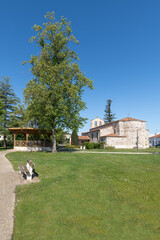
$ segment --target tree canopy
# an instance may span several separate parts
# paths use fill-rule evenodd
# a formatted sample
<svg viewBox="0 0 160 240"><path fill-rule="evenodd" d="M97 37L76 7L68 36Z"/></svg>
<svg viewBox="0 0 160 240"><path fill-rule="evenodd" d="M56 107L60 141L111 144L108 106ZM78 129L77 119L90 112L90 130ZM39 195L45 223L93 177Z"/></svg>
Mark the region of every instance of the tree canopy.
<svg viewBox="0 0 160 240"><path fill-rule="evenodd" d="M19 99L14 92L12 87L10 84L10 79L7 77L2 77L0 83L0 97L1 105L0 107L2 107L1 110L2 116L1 114L0 128L0 132L4 137L4 147L7 147L7 140L6 140L8 133L9 135L8 127L13 127L16 121L17 124L16 118L15 111L17 108L17 106L20 101ZM14 117L14 122L13 120Z"/></svg>
<svg viewBox="0 0 160 240"><path fill-rule="evenodd" d="M54 11L45 15L46 21L43 26L37 25L33 27L36 33L36 35L31 38L31 42L35 42L39 49L39 54L35 56L31 56L30 62L31 66L31 70L33 77L26 86L24 93L25 99L27 106L27 112L31 120L38 121L40 128L45 128L52 132L52 138L53 148L52 152L56 152L56 145L55 136L57 129L76 129L81 126L82 126L86 119L81 117L79 112L86 108L86 103L81 99L84 91L84 87L88 87L92 89L93 87L91 79L87 78L84 73L80 69L78 63L79 59L75 51L71 50L71 46L74 44L78 44L78 42L72 33L71 22L68 22L66 18L62 17L60 22L55 20Z"/></svg>
<svg viewBox="0 0 160 240"><path fill-rule="evenodd" d="M104 112L105 112L104 117L104 119L105 123L109 123L115 120L115 114L112 113L111 108L112 100L108 99L110 100L107 100L107 101Z"/></svg>

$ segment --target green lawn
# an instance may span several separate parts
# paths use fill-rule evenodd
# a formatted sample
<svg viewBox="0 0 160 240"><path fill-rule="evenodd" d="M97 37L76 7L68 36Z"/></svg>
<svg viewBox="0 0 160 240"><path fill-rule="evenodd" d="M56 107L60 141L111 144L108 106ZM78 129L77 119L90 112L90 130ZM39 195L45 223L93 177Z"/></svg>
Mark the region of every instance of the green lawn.
<svg viewBox="0 0 160 240"><path fill-rule="evenodd" d="M36 164L35 168L39 175L40 182L28 185L18 186L16 190L17 198L15 212L15 223L13 240L26 240L30 239L41 240L156 240L160 239L160 155L124 155L98 154L60 153L53 155L50 153L24 153L17 152L6 155L16 170L19 163L24 163L28 157Z"/></svg>
<svg viewBox="0 0 160 240"><path fill-rule="evenodd" d="M135 149L87 149L84 151L89 151L102 152L137 152L137 149L133 148ZM160 148L149 148L145 149L139 149L139 152L142 153L148 152L149 153L160 153ZM85 150L81 150L83 151Z"/></svg>

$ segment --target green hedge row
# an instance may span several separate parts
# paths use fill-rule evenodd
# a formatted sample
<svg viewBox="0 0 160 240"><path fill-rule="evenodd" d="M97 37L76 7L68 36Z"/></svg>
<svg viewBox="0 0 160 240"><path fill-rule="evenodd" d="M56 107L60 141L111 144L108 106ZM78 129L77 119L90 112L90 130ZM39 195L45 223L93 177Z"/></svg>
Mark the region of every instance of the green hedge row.
<svg viewBox="0 0 160 240"><path fill-rule="evenodd" d="M83 145L84 147L85 145L86 149L97 149L104 148L104 143L98 143L88 142L84 142Z"/></svg>

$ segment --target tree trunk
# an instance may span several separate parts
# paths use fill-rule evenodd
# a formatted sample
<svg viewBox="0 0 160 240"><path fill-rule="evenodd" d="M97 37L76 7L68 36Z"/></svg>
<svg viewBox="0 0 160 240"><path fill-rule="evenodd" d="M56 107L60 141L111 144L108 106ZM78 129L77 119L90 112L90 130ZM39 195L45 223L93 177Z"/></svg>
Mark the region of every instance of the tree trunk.
<svg viewBox="0 0 160 240"><path fill-rule="evenodd" d="M7 148L7 144L6 135L4 135L4 148Z"/></svg>
<svg viewBox="0 0 160 240"><path fill-rule="evenodd" d="M56 147L56 137L55 130L52 130L52 153L56 153L57 152Z"/></svg>

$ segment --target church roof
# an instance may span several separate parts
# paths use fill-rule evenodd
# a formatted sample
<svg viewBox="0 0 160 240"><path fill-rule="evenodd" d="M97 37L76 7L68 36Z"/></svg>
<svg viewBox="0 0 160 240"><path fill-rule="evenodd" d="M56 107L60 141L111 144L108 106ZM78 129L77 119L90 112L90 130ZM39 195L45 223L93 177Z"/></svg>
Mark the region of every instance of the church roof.
<svg viewBox="0 0 160 240"><path fill-rule="evenodd" d="M137 121L146 122L143 120L141 120L129 117L125 117L127 118L124 118L117 121Z"/></svg>

